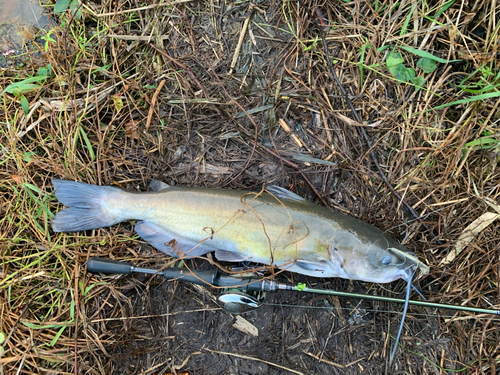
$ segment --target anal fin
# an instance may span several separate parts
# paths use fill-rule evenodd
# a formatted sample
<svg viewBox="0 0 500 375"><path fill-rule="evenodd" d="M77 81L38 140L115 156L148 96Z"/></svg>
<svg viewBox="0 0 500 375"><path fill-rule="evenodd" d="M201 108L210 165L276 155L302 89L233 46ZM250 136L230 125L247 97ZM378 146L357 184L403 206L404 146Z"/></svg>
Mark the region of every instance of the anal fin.
<svg viewBox="0 0 500 375"><path fill-rule="evenodd" d="M169 232L155 224L149 221L141 221L136 224L135 229L138 234L141 237L151 245L157 249L175 258L188 258L200 256L215 250L206 244L184 239L174 234Z"/></svg>
<svg viewBox="0 0 500 375"><path fill-rule="evenodd" d="M327 267L323 264L314 262L305 261L301 260L297 260L295 264L299 267L307 271L320 272L324 272L326 268Z"/></svg>
<svg viewBox="0 0 500 375"><path fill-rule="evenodd" d="M241 253L233 251L221 250L216 250L215 255L217 259L221 261L234 262L242 262L248 260Z"/></svg>

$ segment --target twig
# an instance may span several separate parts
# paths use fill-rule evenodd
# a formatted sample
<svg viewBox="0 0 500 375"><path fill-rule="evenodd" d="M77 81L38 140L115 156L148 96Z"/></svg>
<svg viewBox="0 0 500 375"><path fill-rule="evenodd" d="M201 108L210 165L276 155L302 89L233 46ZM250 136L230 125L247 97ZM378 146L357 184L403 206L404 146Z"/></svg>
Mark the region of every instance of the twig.
<svg viewBox="0 0 500 375"><path fill-rule="evenodd" d="M194 0L173 0L175 1L171 1L163 3L145 6L143 7L131 9L120 11L106 13L98 14L97 17L103 17L117 15L135 12L138 12L142 10L152 9L164 6L171 6L174 4L178 4L185 3L193 1Z"/></svg>
<svg viewBox="0 0 500 375"><path fill-rule="evenodd" d="M147 42L151 40L151 36L131 35L124 35L110 34L105 36L108 38L111 38L123 40L132 41L145 41ZM167 35L162 35L157 38L163 40L168 40L170 37Z"/></svg>
<svg viewBox="0 0 500 375"><path fill-rule="evenodd" d="M229 74L232 74L234 68L235 68L237 61L246 32L251 16L250 14L245 20L242 29L240 33L239 39L235 50L232 62L230 67Z"/></svg>
<svg viewBox="0 0 500 375"><path fill-rule="evenodd" d="M162 80L158 86L155 92L151 101L151 106L150 106L147 120L145 128L147 132L148 131L152 118L154 112L154 108L156 103L157 98L160 92L166 81L167 80Z"/></svg>
<svg viewBox="0 0 500 375"><path fill-rule="evenodd" d="M391 191L410 212L415 219L427 230L439 245L442 245L441 241L436 237L432 231L421 219L412 208L391 185L380 166L373 150L373 145L368 136L364 128L365 127L359 127L369 148L370 155L381 177ZM353 104L338 77L329 57L327 45L325 38L323 29L319 28L322 30L321 34L324 48L325 56L335 81L349 106L356 120L360 123L362 122Z"/></svg>
<svg viewBox="0 0 500 375"><path fill-rule="evenodd" d="M191 70L185 65L181 63L169 55L164 51L155 46L153 43L149 43L150 46L163 56L186 71L193 79L198 87L204 92L205 92L204 88Z"/></svg>
<svg viewBox="0 0 500 375"><path fill-rule="evenodd" d="M301 169L298 165L283 158L278 154L274 152L265 146L256 142L252 139L251 142L282 161L284 163L295 169L301 175L304 180L309 186L320 200L321 201L323 205L328 207L326 203L323 199L322 197L311 182L305 175Z"/></svg>

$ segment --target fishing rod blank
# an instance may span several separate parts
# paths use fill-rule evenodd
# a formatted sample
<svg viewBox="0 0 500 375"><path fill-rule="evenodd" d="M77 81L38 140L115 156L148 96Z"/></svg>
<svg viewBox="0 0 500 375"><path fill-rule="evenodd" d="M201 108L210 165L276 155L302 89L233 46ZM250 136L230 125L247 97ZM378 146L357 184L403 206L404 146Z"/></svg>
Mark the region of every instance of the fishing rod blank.
<svg viewBox="0 0 500 375"><path fill-rule="evenodd" d="M307 292L344 297L366 299L388 302L401 303L405 303L404 299L371 295L334 291L310 288L300 285L298 286L292 286L291 290L303 292ZM409 304L442 309L448 309L487 314L500 315L500 310L477 308L472 307L429 302L421 301L409 300Z"/></svg>

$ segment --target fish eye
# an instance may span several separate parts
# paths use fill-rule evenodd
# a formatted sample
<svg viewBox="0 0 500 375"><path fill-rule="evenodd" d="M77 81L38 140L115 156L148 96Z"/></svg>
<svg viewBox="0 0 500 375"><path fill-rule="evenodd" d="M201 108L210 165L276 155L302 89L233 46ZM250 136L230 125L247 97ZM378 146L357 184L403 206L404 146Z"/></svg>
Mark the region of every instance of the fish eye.
<svg viewBox="0 0 500 375"><path fill-rule="evenodd" d="M384 257L381 261L382 265L390 265L392 262L392 257L388 255Z"/></svg>

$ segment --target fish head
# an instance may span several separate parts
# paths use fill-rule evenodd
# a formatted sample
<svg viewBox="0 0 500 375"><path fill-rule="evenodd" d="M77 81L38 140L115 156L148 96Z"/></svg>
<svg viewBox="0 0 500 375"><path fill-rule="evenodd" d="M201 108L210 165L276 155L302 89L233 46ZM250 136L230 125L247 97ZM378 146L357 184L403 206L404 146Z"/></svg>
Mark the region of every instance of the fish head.
<svg viewBox="0 0 500 375"><path fill-rule="evenodd" d="M428 274L429 269L424 263L420 262L415 254L403 246L392 239L384 237L381 241L377 241L370 243L366 243L344 252L340 250L336 252L332 250L332 257L337 257L337 263L341 260L341 271L347 276L341 276L349 279L380 283L388 283L400 279L410 281L413 274L419 268L423 274Z"/></svg>

